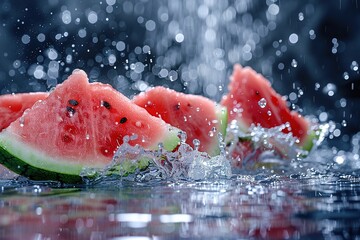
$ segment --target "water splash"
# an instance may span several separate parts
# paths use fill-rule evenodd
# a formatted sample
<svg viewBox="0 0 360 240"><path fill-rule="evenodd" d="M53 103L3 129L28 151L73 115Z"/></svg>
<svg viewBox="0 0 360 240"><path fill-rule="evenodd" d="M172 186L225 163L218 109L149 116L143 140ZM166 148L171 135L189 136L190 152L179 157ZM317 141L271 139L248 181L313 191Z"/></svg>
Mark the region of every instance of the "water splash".
<svg viewBox="0 0 360 240"><path fill-rule="evenodd" d="M139 182L170 179L173 180L181 179L196 180L213 179L230 178L232 175L230 162L223 154L215 157L210 157L207 153L198 151L200 145L200 141L194 139L194 149L186 143L186 132L180 132L180 145L176 151L170 152L164 149L162 143L160 143L157 150L147 150L138 145L133 146L130 142L138 136L124 137L123 143L118 148L110 164L103 169L84 168L81 175L86 183L93 183L108 177L119 177L127 180Z"/></svg>
<svg viewBox="0 0 360 240"><path fill-rule="evenodd" d="M285 124L271 128L264 128L258 125L251 125L249 129L245 131L239 127L236 121L234 121L228 126L227 133L228 131L227 140L228 144L227 149L227 155L228 159L231 159L233 167L238 169L245 168L256 168L263 166L272 167L274 163L289 166L291 161L304 161L304 159L309 158L310 154L315 151L334 130L335 123L330 122L322 124L318 124L316 120L312 119L311 132L313 133L312 138L312 148L310 153L303 149L299 144L299 140L292 135L292 133L283 133L283 130L288 129L291 125Z"/></svg>
<svg viewBox="0 0 360 240"><path fill-rule="evenodd" d="M132 146L130 142L138 136L125 137L123 143L119 147L110 164L100 171L95 169L84 169L82 175L87 182L94 182L105 178L114 177L133 182L143 182L163 180L175 181L180 180L187 180L228 179L232 177L234 173L239 173L246 169L252 169L254 174L259 173L258 170L271 169L279 167L285 168L289 173L301 169L313 169L319 166L319 162L325 161L324 156L328 157L324 151L316 150L335 128L333 123L318 124L314 119L311 129L313 133L313 147L310 153L299 146L299 141L290 133L283 133L283 130L290 128L289 123L267 129L257 125L251 125L247 131L242 130L234 120L227 128L228 135L225 139L219 134L220 155L211 158L207 153L198 151L201 142L194 139L194 149L186 143L186 132L179 132L180 144L176 151L168 152L163 147L160 143L157 150L147 150L138 145ZM342 165L346 160L346 154L340 152L333 161ZM359 137L353 140L355 152L360 150ZM316 157L317 161L309 160Z"/></svg>

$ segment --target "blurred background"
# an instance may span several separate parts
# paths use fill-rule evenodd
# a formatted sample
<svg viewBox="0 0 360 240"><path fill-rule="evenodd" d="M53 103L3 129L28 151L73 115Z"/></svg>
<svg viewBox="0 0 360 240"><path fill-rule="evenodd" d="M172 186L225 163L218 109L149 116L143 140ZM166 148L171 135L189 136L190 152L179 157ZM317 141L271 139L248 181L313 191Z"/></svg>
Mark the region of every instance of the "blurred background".
<svg viewBox="0 0 360 240"><path fill-rule="evenodd" d="M233 64L237 63L252 67L269 79L276 91L288 98L289 107L307 115L315 115L320 122L335 121L336 128L329 140L330 144L347 149L352 135L360 130L359 122L360 90L359 80L360 46L360 13L358 0L302 1L259 0L110 0L96 1L44 0L40 1L2 0L0 4L0 94L34 91L47 91L65 79L76 68L83 68L89 75L90 80L109 83L121 92L130 97L151 86L164 85L179 91L203 95L218 101L226 91Z"/></svg>

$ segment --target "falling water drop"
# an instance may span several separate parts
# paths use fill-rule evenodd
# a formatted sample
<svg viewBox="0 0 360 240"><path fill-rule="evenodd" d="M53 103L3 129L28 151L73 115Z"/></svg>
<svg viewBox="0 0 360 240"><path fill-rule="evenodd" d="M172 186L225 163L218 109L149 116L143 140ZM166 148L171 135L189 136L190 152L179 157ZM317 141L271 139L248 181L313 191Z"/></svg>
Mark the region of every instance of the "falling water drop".
<svg viewBox="0 0 360 240"><path fill-rule="evenodd" d="M352 61L350 68L354 71L358 71L359 70L359 66L357 62L356 61Z"/></svg>
<svg viewBox="0 0 360 240"><path fill-rule="evenodd" d="M323 93L326 94L331 97L332 96L334 96L335 92L336 94L337 89L336 85L332 83L328 83L323 89Z"/></svg>
<svg viewBox="0 0 360 240"><path fill-rule="evenodd" d="M341 123L342 126L345 127L347 126L347 124L346 120L343 120Z"/></svg>
<svg viewBox="0 0 360 240"><path fill-rule="evenodd" d="M292 33L289 37L289 42L292 44L296 44L298 41L298 35L296 33Z"/></svg>
<svg viewBox="0 0 360 240"><path fill-rule="evenodd" d="M62 12L61 18L64 24L70 24L72 20L71 13L69 10L66 10Z"/></svg>
<svg viewBox="0 0 360 240"><path fill-rule="evenodd" d="M347 100L345 98L341 98L339 102L340 102L340 106L342 107L346 107L347 103Z"/></svg>
<svg viewBox="0 0 360 240"><path fill-rule="evenodd" d="M296 60L294 59L292 59L291 66L295 68L299 65L298 64Z"/></svg>
<svg viewBox="0 0 360 240"><path fill-rule="evenodd" d="M24 35L23 35L21 39L23 44L28 44L30 41L30 36L26 34Z"/></svg>
<svg viewBox="0 0 360 240"><path fill-rule="evenodd" d="M304 19L304 15L301 11L298 15L298 17L299 21L303 21Z"/></svg>

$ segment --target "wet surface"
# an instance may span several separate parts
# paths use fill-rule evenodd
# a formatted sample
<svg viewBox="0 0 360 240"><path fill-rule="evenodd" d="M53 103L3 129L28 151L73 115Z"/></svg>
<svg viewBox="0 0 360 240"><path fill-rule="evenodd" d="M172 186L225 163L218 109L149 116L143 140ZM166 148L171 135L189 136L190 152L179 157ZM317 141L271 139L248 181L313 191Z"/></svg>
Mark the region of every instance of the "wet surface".
<svg viewBox="0 0 360 240"><path fill-rule="evenodd" d="M303 177L294 174L290 176L273 174L267 175L262 173L255 175L237 175L230 179L194 182L184 181L165 181L141 183L117 180L106 180L92 186L80 187L58 186L54 183L17 181L1 180L0 221L0 234L3 239L72 239L136 239L141 236L147 239L235 239L243 238L264 239L327 239L331 238L342 239L352 239L356 236L360 238L360 178L356 175L332 174L327 176Z"/></svg>

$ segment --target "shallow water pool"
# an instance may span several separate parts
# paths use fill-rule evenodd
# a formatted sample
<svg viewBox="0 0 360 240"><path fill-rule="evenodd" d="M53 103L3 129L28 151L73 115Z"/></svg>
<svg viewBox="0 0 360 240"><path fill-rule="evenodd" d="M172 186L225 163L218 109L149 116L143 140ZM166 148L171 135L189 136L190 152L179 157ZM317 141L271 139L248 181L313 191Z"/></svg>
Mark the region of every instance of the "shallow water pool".
<svg viewBox="0 0 360 240"><path fill-rule="evenodd" d="M4 180L0 182L1 189L0 212L0 235L2 239L240 239L245 238L262 239L353 239L360 236L360 178L357 174L349 175L334 172L328 175L316 174L307 176L297 175L260 174L250 175L243 174L234 176L230 179L192 182L179 180L175 182L165 181L138 183L125 180L105 180L89 187L60 186L55 183Z"/></svg>

